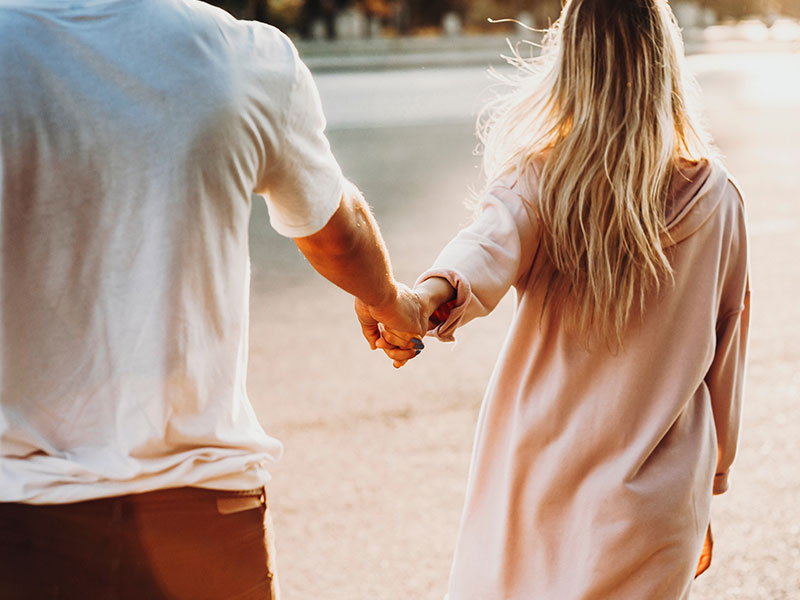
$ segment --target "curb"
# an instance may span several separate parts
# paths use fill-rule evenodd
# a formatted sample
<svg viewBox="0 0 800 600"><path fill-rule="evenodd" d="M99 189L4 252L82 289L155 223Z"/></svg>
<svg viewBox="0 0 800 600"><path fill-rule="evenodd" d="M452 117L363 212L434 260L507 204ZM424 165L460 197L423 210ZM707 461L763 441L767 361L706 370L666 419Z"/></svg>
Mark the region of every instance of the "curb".
<svg viewBox="0 0 800 600"><path fill-rule="evenodd" d="M534 48L529 41L503 36L465 36L454 38L384 38L363 40L324 42L297 41L296 46L301 57L312 72L319 73L406 70L412 69L502 66L506 64L502 56L510 54L509 44L525 44L519 47L524 55L526 47ZM784 41L707 40L699 36L687 36L685 50L687 55L702 54L772 52L800 52L800 40Z"/></svg>

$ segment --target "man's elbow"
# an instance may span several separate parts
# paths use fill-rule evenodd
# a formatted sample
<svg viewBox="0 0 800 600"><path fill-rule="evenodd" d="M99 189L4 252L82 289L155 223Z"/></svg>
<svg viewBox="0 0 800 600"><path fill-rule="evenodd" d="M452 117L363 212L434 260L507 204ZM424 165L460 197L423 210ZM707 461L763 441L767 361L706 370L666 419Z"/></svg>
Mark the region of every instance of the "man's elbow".
<svg viewBox="0 0 800 600"><path fill-rule="evenodd" d="M319 231L309 236L301 238L295 238L295 242L301 251L314 263L313 258L320 260L333 261L351 256L359 251L363 237L369 231L369 209L356 188L351 184L351 189L346 189L340 201L339 207L324 227Z"/></svg>

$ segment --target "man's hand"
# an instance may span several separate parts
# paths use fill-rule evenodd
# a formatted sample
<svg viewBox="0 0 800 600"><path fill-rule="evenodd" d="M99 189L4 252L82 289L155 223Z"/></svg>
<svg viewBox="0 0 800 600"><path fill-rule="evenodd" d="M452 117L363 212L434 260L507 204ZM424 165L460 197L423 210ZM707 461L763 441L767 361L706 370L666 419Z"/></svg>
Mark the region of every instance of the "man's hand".
<svg viewBox="0 0 800 600"><path fill-rule="evenodd" d="M355 302L355 309L364 335L372 349L377 349L381 334L384 328L407 333L409 337L416 337L420 340L426 333L428 322L428 316L424 314L418 294L403 284L397 284L397 295L381 306L371 306L357 298ZM409 354L414 355L413 351Z"/></svg>
<svg viewBox="0 0 800 600"><path fill-rule="evenodd" d="M372 349L380 348L392 360L395 368L403 367L406 362L419 354L425 348L422 339L429 328L434 327L446 318L455 300L455 290L446 279L434 277L426 280L412 290L401 284L398 285L398 298L402 313L396 313L397 309L388 310L371 307L360 301L356 300L356 310L364 335ZM417 320L416 327L410 327L402 321L410 322L409 317ZM439 314L438 321L432 315Z"/></svg>

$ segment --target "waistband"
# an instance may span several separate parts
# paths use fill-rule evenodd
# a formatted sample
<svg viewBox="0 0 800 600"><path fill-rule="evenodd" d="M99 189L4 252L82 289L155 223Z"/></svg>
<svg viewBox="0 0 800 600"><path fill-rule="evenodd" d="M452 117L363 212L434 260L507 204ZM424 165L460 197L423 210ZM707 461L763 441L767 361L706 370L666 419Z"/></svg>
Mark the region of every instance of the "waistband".
<svg viewBox="0 0 800 600"><path fill-rule="evenodd" d="M266 493L265 487L245 490L221 490L192 487L181 487L155 490L140 493L94 499L65 504L34 505L11 503L0 505L26 507L37 509L76 512L81 513L88 512L95 513L116 512L127 507L143 510L176 507L188 508L195 507L206 510L214 510L222 514L230 514L261 507L267 508Z"/></svg>

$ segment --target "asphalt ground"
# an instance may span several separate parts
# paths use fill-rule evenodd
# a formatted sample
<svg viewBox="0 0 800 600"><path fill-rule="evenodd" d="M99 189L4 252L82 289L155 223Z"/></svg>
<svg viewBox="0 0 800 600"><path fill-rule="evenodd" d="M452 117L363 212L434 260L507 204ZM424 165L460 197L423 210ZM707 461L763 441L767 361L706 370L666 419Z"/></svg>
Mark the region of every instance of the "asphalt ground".
<svg viewBox="0 0 800 600"><path fill-rule="evenodd" d="M381 354L369 352L352 315L352 299L317 276L289 242L270 230L263 205L254 207L251 230L252 273L249 390L265 430L285 442L285 459L275 468L269 494L277 529L278 564L284 596L287 600L439 600L444 593L463 497L474 428L481 397L514 307L509 296L491 316L466 326L454 347L429 340L422 355L397 372ZM800 598L800 248L800 53L755 52L692 56L692 64L702 84L709 125L729 167L746 193L751 239L753 312L742 438L729 492L713 501L715 552L712 567L694 586L694 600L779 600ZM381 224L398 278L409 282L432 261L440 248L470 217L465 204L470 188L480 186L472 124L487 80L481 67L319 75L318 81L330 125L330 140L346 174L362 187Z"/></svg>

